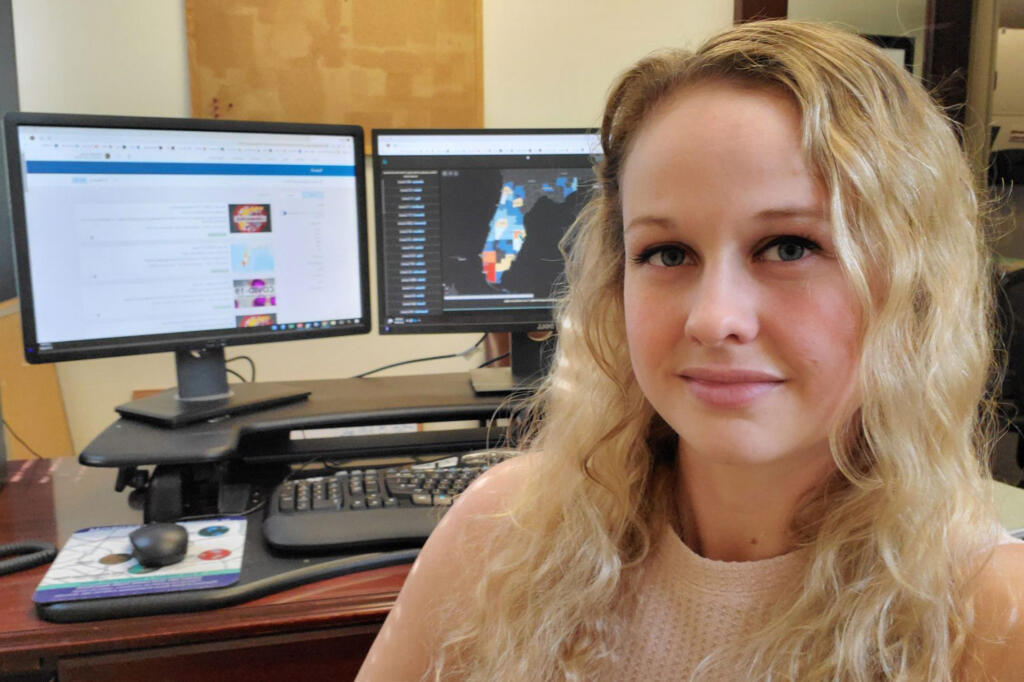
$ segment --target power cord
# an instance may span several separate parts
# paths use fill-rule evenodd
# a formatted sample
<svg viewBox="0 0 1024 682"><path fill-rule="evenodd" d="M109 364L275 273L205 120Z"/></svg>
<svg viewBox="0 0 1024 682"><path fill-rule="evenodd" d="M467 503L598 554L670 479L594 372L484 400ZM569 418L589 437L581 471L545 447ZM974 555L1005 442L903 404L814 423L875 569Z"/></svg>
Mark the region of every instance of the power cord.
<svg viewBox="0 0 1024 682"><path fill-rule="evenodd" d="M483 368L509 357L511 353L507 352L503 354L490 359L478 366L478 368Z"/></svg>
<svg viewBox="0 0 1024 682"><path fill-rule="evenodd" d="M214 519L232 516L247 516L263 508L266 504L266 499L262 499L254 505L240 512L202 514L198 515L186 516L174 520L175 523L185 521L190 521Z"/></svg>
<svg viewBox="0 0 1024 682"><path fill-rule="evenodd" d="M57 549L52 543L36 541L24 541L0 545L0 557L19 555L14 558L0 561L0 576L5 575L52 562L57 555Z"/></svg>
<svg viewBox="0 0 1024 682"><path fill-rule="evenodd" d="M13 556L14 558L6 559L0 562L0 576L6 575L52 562L57 554L57 548L51 543L39 541L23 541L0 545L0 558ZM5 420L0 420L11 435L37 459L45 459L22 439Z"/></svg>
<svg viewBox="0 0 1024 682"><path fill-rule="evenodd" d="M406 360L386 365L354 376L353 378L362 378L385 370L404 365L430 361L460 357L466 358L474 352L483 342L488 334L484 333L480 339L469 348L461 352L457 353Z"/></svg>
<svg viewBox="0 0 1024 682"><path fill-rule="evenodd" d="M243 355L230 358L225 360L225 364L240 360L248 361L251 371L250 382L255 382L256 378L256 367L254 362L251 357ZM229 369L228 371L235 374L241 378L237 373ZM244 378L242 381L246 381Z"/></svg>
<svg viewBox="0 0 1024 682"><path fill-rule="evenodd" d="M5 420L1 420L3 425L15 439L33 455L38 459L45 459L45 458L28 445L24 439L23 440Z"/></svg>
<svg viewBox="0 0 1024 682"><path fill-rule="evenodd" d="M226 372L233 375L238 378L241 382L246 383L249 381L242 375L238 372L229 368L226 368Z"/></svg>

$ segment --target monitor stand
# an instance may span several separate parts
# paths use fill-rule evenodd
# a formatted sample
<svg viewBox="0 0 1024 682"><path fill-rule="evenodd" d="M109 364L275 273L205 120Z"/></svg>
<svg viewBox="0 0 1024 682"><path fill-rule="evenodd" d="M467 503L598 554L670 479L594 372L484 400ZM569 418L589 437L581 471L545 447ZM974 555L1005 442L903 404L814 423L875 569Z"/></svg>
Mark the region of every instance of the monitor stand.
<svg viewBox="0 0 1024 682"><path fill-rule="evenodd" d="M551 341L555 336L550 332L541 332L539 338L531 338L532 332L512 332L510 336L509 367L487 367L470 370L470 380L475 394L509 393L515 391L533 391L547 373L551 352Z"/></svg>
<svg viewBox="0 0 1024 682"><path fill-rule="evenodd" d="M305 399L311 392L291 388L286 385L246 383L228 385L223 347L209 349L176 351L177 387L152 396L120 405L115 408L121 416L154 423L167 427L177 427L222 416L245 413Z"/></svg>

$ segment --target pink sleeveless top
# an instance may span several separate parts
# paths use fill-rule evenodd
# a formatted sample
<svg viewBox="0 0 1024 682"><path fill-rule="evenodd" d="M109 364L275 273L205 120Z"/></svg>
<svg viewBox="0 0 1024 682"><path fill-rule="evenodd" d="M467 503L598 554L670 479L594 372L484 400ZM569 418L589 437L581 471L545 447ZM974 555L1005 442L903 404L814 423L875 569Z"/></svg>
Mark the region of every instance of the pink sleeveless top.
<svg viewBox="0 0 1024 682"><path fill-rule="evenodd" d="M769 606L798 586L809 551L804 549L766 560L743 562L729 562L706 559L690 550L670 528L647 562L632 622L639 626L628 628L620 649L622 656L608 676L607 680L688 680L705 657L717 650L715 667L699 669L696 679L733 681L745 678L739 667L745 639L766 624L770 615ZM1019 542L1006 533L1003 542Z"/></svg>
<svg viewBox="0 0 1024 682"><path fill-rule="evenodd" d="M734 663L730 670L700 670L700 680L732 680L743 679L735 667L735 659L747 636L764 625L769 615L768 606L795 586L808 555L806 549L765 560L744 562L715 561L697 555L669 528L647 562L633 618L638 627L630 627L622 643L622 658L608 679L627 680L687 680L704 657L717 648L722 652L721 661Z"/></svg>

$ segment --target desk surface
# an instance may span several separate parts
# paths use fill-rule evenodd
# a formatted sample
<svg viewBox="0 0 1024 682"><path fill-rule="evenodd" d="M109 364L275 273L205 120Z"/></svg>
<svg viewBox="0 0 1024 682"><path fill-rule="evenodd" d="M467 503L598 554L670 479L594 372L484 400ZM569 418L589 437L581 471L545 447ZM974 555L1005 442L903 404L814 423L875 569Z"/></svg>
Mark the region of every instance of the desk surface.
<svg viewBox="0 0 1024 682"><path fill-rule="evenodd" d="M53 624L38 619L30 597L47 570L44 566L0 578L0 674L35 669L40 659L146 649L260 636L334 629L345 626L379 624L392 605L409 567L391 567L321 581L232 607L203 612L74 624ZM8 482L0 491L0 543L31 539L53 541L60 546L79 528L100 525L141 523L142 513L128 507L126 493L114 493L115 470L84 467L71 458L50 460L17 461L9 463Z"/></svg>

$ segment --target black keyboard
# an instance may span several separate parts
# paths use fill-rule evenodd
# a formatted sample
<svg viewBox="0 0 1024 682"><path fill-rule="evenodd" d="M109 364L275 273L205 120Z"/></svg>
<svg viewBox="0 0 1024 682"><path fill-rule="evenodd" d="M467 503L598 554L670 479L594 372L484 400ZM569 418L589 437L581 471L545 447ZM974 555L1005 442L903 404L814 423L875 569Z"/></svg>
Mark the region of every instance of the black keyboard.
<svg viewBox="0 0 1024 682"><path fill-rule="evenodd" d="M464 455L458 466L424 470L407 467L369 468L339 471L323 475L288 480L278 485L271 496L263 526L264 539L274 548L290 552L364 550L376 548L417 547L422 545L452 502L455 495L463 491L473 479L495 462L494 456Z"/></svg>

